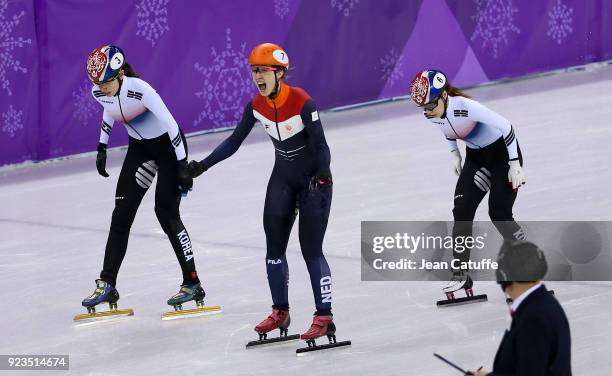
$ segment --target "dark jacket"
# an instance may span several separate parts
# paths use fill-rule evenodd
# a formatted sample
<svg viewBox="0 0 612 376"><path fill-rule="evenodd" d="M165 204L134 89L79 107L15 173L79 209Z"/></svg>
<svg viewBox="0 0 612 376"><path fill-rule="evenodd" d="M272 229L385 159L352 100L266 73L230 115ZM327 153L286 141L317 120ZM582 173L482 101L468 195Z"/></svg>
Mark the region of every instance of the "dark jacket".
<svg viewBox="0 0 612 376"><path fill-rule="evenodd" d="M563 309L553 295L542 285L530 294L520 305L512 317L511 329L505 333L495 357L492 375L497 376L509 375L524 376L571 376L571 344L569 324Z"/></svg>

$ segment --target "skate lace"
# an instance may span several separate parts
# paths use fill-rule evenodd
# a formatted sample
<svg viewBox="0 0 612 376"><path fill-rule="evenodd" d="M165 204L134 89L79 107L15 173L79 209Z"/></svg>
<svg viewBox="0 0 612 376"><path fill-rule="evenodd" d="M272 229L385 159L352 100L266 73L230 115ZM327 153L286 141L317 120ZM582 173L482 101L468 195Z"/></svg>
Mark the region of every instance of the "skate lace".
<svg viewBox="0 0 612 376"><path fill-rule="evenodd" d="M193 292L193 289L192 289L188 287L184 286L179 290L179 294L189 294Z"/></svg>
<svg viewBox="0 0 612 376"><path fill-rule="evenodd" d="M108 285L101 281L99 281L98 283L97 281L97 286L95 291L93 295L98 294L102 294Z"/></svg>
<svg viewBox="0 0 612 376"><path fill-rule="evenodd" d="M275 323L279 323L283 321L285 319L286 315L287 314L283 314L283 312L279 310L275 310L270 314L271 315L267 318L270 319Z"/></svg>
<svg viewBox="0 0 612 376"><path fill-rule="evenodd" d="M325 317L315 316L315 317L311 326L317 326L322 328L323 327L332 321L327 319L329 318Z"/></svg>
<svg viewBox="0 0 612 376"><path fill-rule="evenodd" d="M466 275L461 273L462 274L453 274L453 276L451 278L451 282L454 281L459 281L459 282L467 279L467 277Z"/></svg>
<svg viewBox="0 0 612 376"><path fill-rule="evenodd" d="M446 286L448 287L449 286L455 285L456 283L460 283L462 281L462 277L460 276L452 276L450 280L447 284Z"/></svg>

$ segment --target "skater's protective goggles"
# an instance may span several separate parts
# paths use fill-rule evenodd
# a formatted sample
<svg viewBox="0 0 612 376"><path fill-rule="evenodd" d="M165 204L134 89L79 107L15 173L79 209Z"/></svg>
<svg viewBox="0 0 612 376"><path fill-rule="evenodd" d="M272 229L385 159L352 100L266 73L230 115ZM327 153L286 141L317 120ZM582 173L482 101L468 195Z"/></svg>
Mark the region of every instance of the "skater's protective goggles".
<svg viewBox="0 0 612 376"><path fill-rule="evenodd" d="M440 96L439 96L432 101L422 106L423 109L427 111L432 111L438 106L438 102L440 98Z"/></svg>
<svg viewBox="0 0 612 376"><path fill-rule="evenodd" d="M251 66L251 70L253 74L260 74L264 72L273 71L277 71L279 68L272 66Z"/></svg>
<svg viewBox="0 0 612 376"><path fill-rule="evenodd" d="M102 85L108 84L112 82L118 78L118 75L115 75L115 76L111 78L104 81L92 81L94 84L99 86Z"/></svg>

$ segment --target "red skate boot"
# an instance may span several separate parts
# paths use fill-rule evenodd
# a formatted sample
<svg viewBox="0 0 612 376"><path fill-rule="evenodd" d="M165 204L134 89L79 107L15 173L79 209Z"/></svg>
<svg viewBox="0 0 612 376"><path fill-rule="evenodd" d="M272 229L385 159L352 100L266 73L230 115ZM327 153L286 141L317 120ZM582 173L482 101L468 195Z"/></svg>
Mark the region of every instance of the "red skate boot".
<svg viewBox="0 0 612 376"><path fill-rule="evenodd" d="M271 331L275 329L280 328L281 336L287 332L287 329L291 322L289 312L288 310L282 310L274 308L269 316L253 329L260 334L260 338L264 334L264 338L259 339L265 339L266 334Z"/></svg>
<svg viewBox="0 0 612 376"><path fill-rule="evenodd" d="M273 307L272 313L264 320L253 329L259 334L259 340L250 342L245 346L248 348L259 345L300 339L298 334L288 336L288 328L291 322L290 316L288 310L281 310ZM267 339L267 333L278 328L280 331L280 336L276 338Z"/></svg>
<svg viewBox="0 0 612 376"><path fill-rule="evenodd" d="M305 340L308 346L304 348L300 348L296 350L296 354L325 349L351 345L351 341L347 341L337 342L335 334L336 330L332 315L314 315L313 322L310 327L305 333L301 335L301 339ZM330 343L322 345L316 345L315 339L326 335Z"/></svg>
<svg viewBox="0 0 612 376"><path fill-rule="evenodd" d="M335 333L336 329L334 324L332 315L327 315L323 316L315 315L313 319L311 326L305 333L301 335L301 339L308 341L321 337L325 335L331 336L335 337Z"/></svg>

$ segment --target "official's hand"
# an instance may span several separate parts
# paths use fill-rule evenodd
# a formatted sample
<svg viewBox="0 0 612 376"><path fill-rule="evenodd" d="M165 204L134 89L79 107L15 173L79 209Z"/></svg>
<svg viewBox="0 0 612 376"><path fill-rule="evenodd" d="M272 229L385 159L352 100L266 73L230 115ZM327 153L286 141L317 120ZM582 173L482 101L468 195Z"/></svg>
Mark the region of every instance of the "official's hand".
<svg viewBox="0 0 612 376"><path fill-rule="evenodd" d="M333 184L332 176L328 173L319 173L310 178L309 185L309 192L317 192L321 190L330 188Z"/></svg>
<svg viewBox="0 0 612 376"><path fill-rule="evenodd" d="M459 176L461 174L462 168L462 157L459 151L460 150L454 150L450 153L452 153L453 159L453 167L455 175Z"/></svg>
<svg viewBox="0 0 612 376"><path fill-rule="evenodd" d="M512 160L508 162L510 167L508 173L508 182L512 185L512 189L516 191L518 188L526 183L525 177L520 164L519 160Z"/></svg>
<svg viewBox="0 0 612 376"><path fill-rule="evenodd" d="M177 176L178 184L178 189L180 194L185 198L190 190L191 192L193 185L193 179L190 173L189 173L187 161L188 160L184 159L178 162L178 178Z"/></svg>
<svg viewBox="0 0 612 376"><path fill-rule="evenodd" d="M206 165L202 162L201 162L193 160L189 162L188 166L188 170L191 177L195 178L199 176L208 169Z"/></svg>
<svg viewBox="0 0 612 376"><path fill-rule="evenodd" d="M480 370L472 374L475 376L487 376L488 371Z"/></svg>
<svg viewBox="0 0 612 376"><path fill-rule="evenodd" d="M105 169L107 153L106 155L106 144L100 143L99 144L97 148L96 165L96 167L98 172L101 176L105 177L109 177L109 175L106 171Z"/></svg>

